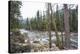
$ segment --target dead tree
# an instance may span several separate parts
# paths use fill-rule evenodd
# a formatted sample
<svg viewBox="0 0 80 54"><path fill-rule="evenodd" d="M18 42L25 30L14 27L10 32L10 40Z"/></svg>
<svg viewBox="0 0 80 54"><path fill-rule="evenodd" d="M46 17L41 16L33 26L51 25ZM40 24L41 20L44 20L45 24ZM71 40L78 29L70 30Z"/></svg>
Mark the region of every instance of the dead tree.
<svg viewBox="0 0 80 54"><path fill-rule="evenodd" d="M60 40L60 37L59 37L56 24L55 20L56 20L53 15L53 11L52 8L51 3L48 3L48 16L49 22L48 27L49 25L48 29L49 33L49 47L51 48L52 45L50 44L52 44L51 39L51 27L52 23L54 26L56 37L56 47L57 45L60 49L61 47L60 42L61 44Z"/></svg>
<svg viewBox="0 0 80 54"><path fill-rule="evenodd" d="M48 20L49 24L48 22L48 27L49 39L49 48L51 49L52 44L51 39L51 20L50 11L50 7L51 3L48 3Z"/></svg>
<svg viewBox="0 0 80 54"><path fill-rule="evenodd" d="M70 48L70 33L69 29L70 31L69 24L69 12L67 4L64 4L64 27L65 31L64 29L65 33L65 48L68 49Z"/></svg>
<svg viewBox="0 0 80 54"><path fill-rule="evenodd" d="M56 37L56 47L57 45L60 49L60 38L59 37L57 28L55 20L56 20L54 16L53 17L53 12L51 4L50 7L51 13L51 17L52 19L50 20L54 20L52 22L54 26Z"/></svg>
<svg viewBox="0 0 80 54"><path fill-rule="evenodd" d="M58 21L60 25L59 24L59 29L61 33L62 34L58 36L61 38L59 44L60 45L59 48L62 49L64 48L63 43L63 19L62 19L59 11L59 7L57 3L56 11L57 11L56 15L57 13L56 17L58 17Z"/></svg>

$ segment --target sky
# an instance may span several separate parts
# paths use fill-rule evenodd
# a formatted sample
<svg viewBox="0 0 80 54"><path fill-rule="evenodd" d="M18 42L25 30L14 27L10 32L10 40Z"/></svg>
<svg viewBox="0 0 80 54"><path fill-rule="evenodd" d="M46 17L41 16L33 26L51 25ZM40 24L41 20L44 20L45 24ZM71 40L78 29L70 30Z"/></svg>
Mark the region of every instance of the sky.
<svg viewBox="0 0 80 54"><path fill-rule="evenodd" d="M25 19L28 17L29 18L35 17L38 10L40 10L42 13L43 15L43 11L46 11L46 4L43 2L32 2L26 1L22 1L22 6L20 10L21 10L21 14L24 20ZM59 9L62 9L63 5L59 4L57 5L59 5ZM51 5L55 7L53 7L54 11L56 11L56 7L54 4Z"/></svg>
<svg viewBox="0 0 80 54"><path fill-rule="evenodd" d="M46 6L45 8L45 3L37 2L28 2L24 1L22 2L23 6L21 8L21 14L23 18L24 19L28 17L31 18L31 17L35 17L36 15L37 10L43 11L44 9L45 11Z"/></svg>

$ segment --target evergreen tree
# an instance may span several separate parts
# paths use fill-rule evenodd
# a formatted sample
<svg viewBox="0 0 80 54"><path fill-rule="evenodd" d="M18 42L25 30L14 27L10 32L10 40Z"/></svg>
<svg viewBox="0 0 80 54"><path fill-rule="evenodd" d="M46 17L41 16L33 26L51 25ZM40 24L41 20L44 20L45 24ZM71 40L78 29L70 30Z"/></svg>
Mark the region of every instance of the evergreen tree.
<svg viewBox="0 0 80 54"><path fill-rule="evenodd" d="M10 13L9 11L10 17L10 29L19 28L19 19L21 16L20 9L22 5L22 2L20 1L9 1L9 7Z"/></svg>

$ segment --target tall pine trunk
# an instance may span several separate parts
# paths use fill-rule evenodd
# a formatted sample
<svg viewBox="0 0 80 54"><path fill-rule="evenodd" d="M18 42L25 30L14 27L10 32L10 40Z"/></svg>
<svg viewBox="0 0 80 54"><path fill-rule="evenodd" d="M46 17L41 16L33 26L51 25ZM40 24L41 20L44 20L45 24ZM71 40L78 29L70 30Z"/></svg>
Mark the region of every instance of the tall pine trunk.
<svg viewBox="0 0 80 54"><path fill-rule="evenodd" d="M51 3L48 3L48 18L49 24L48 22L48 27L49 39L49 48L51 49L52 44L51 39L51 20L50 11L50 7Z"/></svg>
<svg viewBox="0 0 80 54"><path fill-rule="evenodd" d="M67 5L68 4L64 4L64 23L65 35L65 48L68 49L70 48L70 32L69 29L70 31L69 24L69 11Z"/></svg>

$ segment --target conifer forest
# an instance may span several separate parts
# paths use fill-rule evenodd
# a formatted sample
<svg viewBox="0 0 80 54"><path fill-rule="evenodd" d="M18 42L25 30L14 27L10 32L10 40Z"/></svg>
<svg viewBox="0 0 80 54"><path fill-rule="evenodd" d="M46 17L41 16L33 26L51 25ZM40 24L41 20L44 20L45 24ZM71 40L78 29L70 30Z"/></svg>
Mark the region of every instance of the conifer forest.
<svg viewBox="0 0 80 54"><path fill-rule="evenodd" d="M9 6L9 31L10 29L9 34L9 53L16 53L31 52L37 52L52 51L67 50L79 49L78 48L78 5L76 4L62 4L56 3L40 2L31 2L23 1L25 2L19 1L10 1L8 2ZM23 10L25 13L27 14L23 14ZM26 17L23 16L25 15ZM24 4L25 3L27 4ZM21 9L22 8L24 9Z"/></svg>

